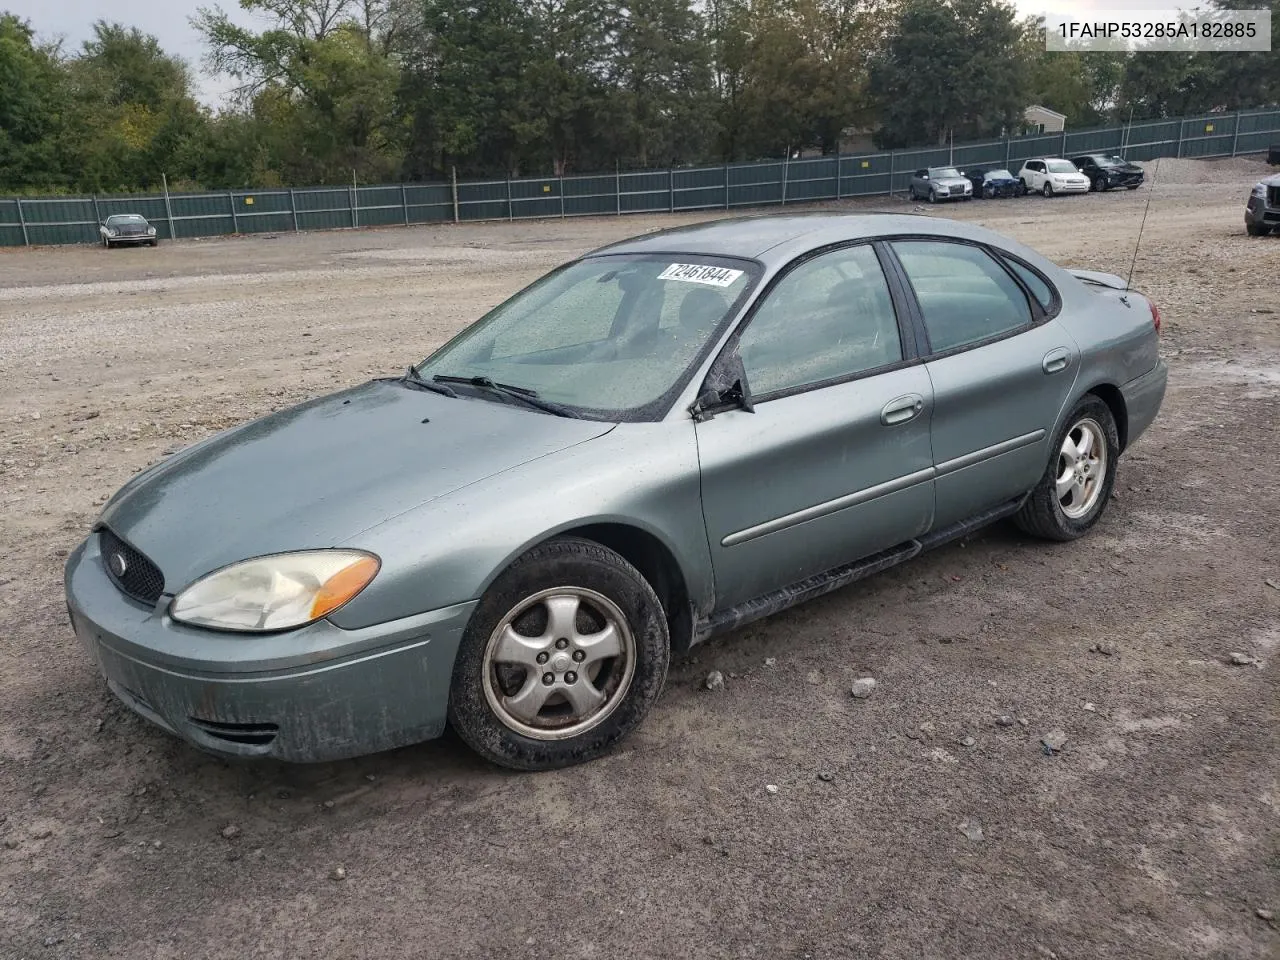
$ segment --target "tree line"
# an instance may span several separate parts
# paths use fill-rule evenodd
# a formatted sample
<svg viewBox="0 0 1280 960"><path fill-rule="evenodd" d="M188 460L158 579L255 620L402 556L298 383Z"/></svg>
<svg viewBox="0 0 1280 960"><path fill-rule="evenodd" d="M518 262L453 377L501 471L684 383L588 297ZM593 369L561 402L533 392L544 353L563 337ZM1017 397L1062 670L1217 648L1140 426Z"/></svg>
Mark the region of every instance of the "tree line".
<svg viewBox="0 0 1280 960"><path fill-rule="evenodd" d="M245 29L218 7L202 8L193 22L207 48L202 65L186 64L138 28L100 20L77 51L38 37L26 21L0 12L0 191L124 191L153 188L163 174L179 189L436 179L455 169L463 176L540 175L776 157L799 150L836 151L846 130L870 131L881 149L1016 133L1025 107L1036 102L1067 115L1070 128L1280 103L1280 57L1272 53L1047 53L1041 23L996 0L238 0L265 28ZM234 84L232 97L214 110L195 96L197 66ZM1217 8L1271 8L1273 31L1280 30L1280 0L1210 0Z"/></svg>

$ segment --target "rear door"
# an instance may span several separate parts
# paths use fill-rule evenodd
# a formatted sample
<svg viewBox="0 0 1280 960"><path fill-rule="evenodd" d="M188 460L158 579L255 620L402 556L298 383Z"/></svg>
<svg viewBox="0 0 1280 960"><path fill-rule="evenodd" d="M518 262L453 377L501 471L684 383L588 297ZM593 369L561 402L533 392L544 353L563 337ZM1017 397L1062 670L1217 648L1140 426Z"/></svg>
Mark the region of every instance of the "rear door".
<svg viewBox="0 0 1280 960"><path fill-rule="evenodd" d="M1079 349L1055 318L1060 299L1046 279L1024 264L971 243L938 239L902 239L890 244L918 306L918 318L925 332L928 371L935 400L931 429L936 498L934 527L942 527L1019 496L1033 487L1047 466L1052 430L1073 386L1079 364Z"/></svg>
<svg viewBox="0 0 1280 960"><path fill-rule="evenodd" d="M916 358L914 332L905 316L901 321L878 252L868 243L830 251L798 263L771 288L726 349L739 351L755 410L724 409L696 425L705 520L714 566L718 611L916 537L929 529L933 507L929 417L933 402L929 376Z"/></svg>

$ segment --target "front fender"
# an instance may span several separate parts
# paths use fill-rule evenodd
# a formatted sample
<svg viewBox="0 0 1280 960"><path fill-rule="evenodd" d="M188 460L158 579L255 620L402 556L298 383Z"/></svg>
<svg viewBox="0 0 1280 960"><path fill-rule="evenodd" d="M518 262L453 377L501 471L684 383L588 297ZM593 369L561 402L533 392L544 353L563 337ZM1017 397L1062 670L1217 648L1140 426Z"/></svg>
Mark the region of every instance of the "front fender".
<svg viewBox="0 0 1280 960"><path fill-rule="evenodd" d="M372 585L330 618L341 627L352 629L477 599L511 562L534 545L559 533L589 524L606 523L626 525L648 533L664 545L676 562L695 607L707 609L714 594L710 557L702 514L696 440L691 419L652 423L623 423L607 434L480 481L350 538L344 545L372 551L382 559L382 568Z"/></svg>

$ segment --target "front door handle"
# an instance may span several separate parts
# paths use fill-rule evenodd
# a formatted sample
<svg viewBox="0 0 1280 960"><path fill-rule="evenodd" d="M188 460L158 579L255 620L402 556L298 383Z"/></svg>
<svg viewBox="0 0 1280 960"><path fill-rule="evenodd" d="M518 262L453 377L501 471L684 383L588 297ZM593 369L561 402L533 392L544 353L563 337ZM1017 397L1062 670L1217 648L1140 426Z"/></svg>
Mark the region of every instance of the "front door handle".
<svg viewBox="0 0 1280 960"><path fill-rule="evenodd" d="M896 425L907 422L913 419L924 409L924 398L916 394L909 394L890 401L881 409L881 424L888 426Z"/></svg>
<svg viewBox="0 0 1280 960"><path fill-rule="evenodd" d="M1047 374L1053 374L1066 369L1070 363L1070 351L1066 348L1058 348L1044 355L1042 363L1043 372Z"/></svg>

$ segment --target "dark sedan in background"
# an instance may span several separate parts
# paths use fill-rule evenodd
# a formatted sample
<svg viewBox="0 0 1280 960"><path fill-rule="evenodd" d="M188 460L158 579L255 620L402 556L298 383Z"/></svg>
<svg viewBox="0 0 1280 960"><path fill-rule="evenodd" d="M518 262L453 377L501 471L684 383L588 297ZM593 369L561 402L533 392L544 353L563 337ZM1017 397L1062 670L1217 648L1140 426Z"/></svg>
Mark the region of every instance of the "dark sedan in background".
<svg viewBox="0 0 1280 960"><path fill-rule="evenodd" d="M1089 178L1091 191L1102 192L1119 186L1130 190L1137 189L1144 182L1144 172L1141 167L1116 155L1088 154L1071 158L1076 167Z"/></svg>
<svg viewBox="0 0 1280 960"><path fill-rule="evenodd" d="M983 167L979 166L965 170L965 176L973 183L973 197L985 199L1015 197L1020 195L1021 181L1005 167Z"/></svg>
<svg viewBox="0 0 1280 960"><path fill-rule="evenodd" d="M144 244L155 247L158 243L157 230L145 218L138 214L118 214L109 216L99 227L101 242L104 248L128 244Z"/></svg>

